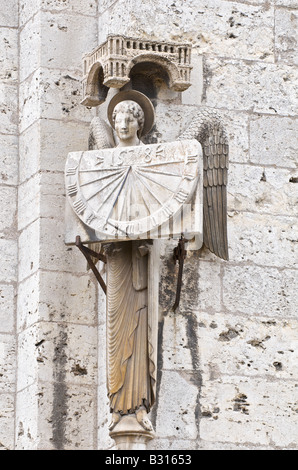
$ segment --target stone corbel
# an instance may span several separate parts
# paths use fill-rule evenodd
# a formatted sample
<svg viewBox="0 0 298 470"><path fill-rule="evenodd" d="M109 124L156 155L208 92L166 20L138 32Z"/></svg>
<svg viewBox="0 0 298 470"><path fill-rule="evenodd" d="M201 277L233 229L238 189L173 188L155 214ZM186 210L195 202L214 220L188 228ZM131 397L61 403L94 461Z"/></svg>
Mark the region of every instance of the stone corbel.
<svg viewBox="0 0 298 470"><path fill-rule="evenodd" d="M84 74L83 83L84 97L81 103L88 107L93 107L101 104L105 101L109 88L121 88L130 81L130 75L131 71L135 65L144 63L152 63L161 67L167 75L169 80L169 88L174 91L185 91L191 85L190 76L192 68L191 63L191 44L177 43L136 39L122 36L110 35L105 42L89 53L84 56L83 60Z"/></svg>

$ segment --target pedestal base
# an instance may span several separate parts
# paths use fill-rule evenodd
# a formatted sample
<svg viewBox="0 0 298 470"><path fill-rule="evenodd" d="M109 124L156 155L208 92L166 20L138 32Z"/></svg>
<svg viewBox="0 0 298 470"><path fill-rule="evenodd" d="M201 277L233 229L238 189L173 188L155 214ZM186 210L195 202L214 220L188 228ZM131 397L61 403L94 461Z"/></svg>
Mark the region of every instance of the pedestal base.
<svg viewBox="0 0 298 470"><path fill-rule="evenodd" d="M154 431L147 431L138 423L134 414L128 415L122 417L120 421L110 433L110 437L115 440L117 450L146 450L147 442L155 437Z"/></svg>

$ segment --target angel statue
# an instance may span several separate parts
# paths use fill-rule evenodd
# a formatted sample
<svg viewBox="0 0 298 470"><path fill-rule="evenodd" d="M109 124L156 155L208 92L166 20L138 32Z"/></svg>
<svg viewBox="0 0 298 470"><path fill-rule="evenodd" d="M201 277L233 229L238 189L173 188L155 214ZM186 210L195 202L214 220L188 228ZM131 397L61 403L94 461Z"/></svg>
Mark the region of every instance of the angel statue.
<svg viewBox="0 0 298 470"><path fill-rule="evenodd" d="M138 423L147 431L154 429L147 415L155 402L156 368L156 349L153 337L157 330L157 320L148 307L148 248L150 241L131 240L106 243L107 263L107 356L108 393L112 415L110 430L114 429L123 416L134 414ZM228 159L227 137L219 118L213 111L205 110L199 112L188 128L177 140L196 139L201 145L203 153L203 242L208 249L222 259L228 260L227 225L227 203L226 194ZM90 126L89 143L89 150L109 149L115 147L131 147L143 145L141 138L151 130L154 123L154 109L150 100L143 94L134 90L118 92L111 100L108 107L108 117L110 124L98 117L94 118ZM132 171L127 169L127 173L119 173L122 182L117 191L116 201L124 186L129 186L129 194L139 192L140 201L146 197L140 193L140 186ZM144 179L150 170L155 178L158 172L151 167L139 172L144 191L151 192L156 180L152 177L151 187ZM129 213L130 196L127 203L124 199L120 210ZM126 185L129 178L130 184Z"/></svg>
<svg viewBox="0 0 298 470"><path fill-rule="evenodd" d="M156 353L153 349L151 338L152 331L157 330L157 325L153 325L154 320L148 310L148 284L147 280L148 262L148 249L145 243L133 240L108 244L106 248L107 255L107 339L108 393L112 415L112 420L109 427L111 432L124 415L135 414L138 423L147 431L154 430L147 415L155 401L156 363ZM141 137L150 131L154 122L154 109L150 100L144 95L136 91L128 91L116 94L109 104L108 117L112 128L103 120L99 118L94 118L91 124L89 142L89 150L116 147L129 147L143 145Z"/></svg>

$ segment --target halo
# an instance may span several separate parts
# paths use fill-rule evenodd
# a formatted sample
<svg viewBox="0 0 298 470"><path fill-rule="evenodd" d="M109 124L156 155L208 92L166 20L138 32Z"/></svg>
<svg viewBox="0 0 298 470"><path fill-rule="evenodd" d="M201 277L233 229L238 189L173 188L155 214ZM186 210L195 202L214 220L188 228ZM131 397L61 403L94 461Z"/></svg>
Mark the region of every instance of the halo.
<svg viewBox="0 0 298 470"><path fill-rule="evenodd" d="M107 111L109 122L114 129L114 125L112 117L115 106L119 103L123 101L130 100L135 102L139 104L143 111L144 112L145 120L142 132L142 136L147 134L152 129L155 119L155 115L154 108L152 103L148 97L142 93L135 90L130 90L126 91L123 91L116 94L111 100L108 106L108 113Z"/></svg>

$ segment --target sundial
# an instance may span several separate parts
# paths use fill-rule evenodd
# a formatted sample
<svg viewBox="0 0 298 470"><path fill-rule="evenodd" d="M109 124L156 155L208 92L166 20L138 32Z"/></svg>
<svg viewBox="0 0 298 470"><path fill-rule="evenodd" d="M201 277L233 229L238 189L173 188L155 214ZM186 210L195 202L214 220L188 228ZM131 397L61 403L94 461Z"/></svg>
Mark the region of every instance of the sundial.
<svg viewBox="0 0 298 470"><path fill-rule="evenodd" d="M175 220L179 217L180 225L178 231L178 236L182 233L189 237L201 232L202 228L196 215L198 209L193 208L191 217L191 209L187 212L186 207L190 204L199 180L202 160L201 155L201 146L196 139L168 143L98 150L85 152L77 152L69 154L66 166L66 189L70 204L82 223L95 232L98 240L144 239L171 236L175 235ZM174 221L174 225L169 225L170 218Z"/></svg>

